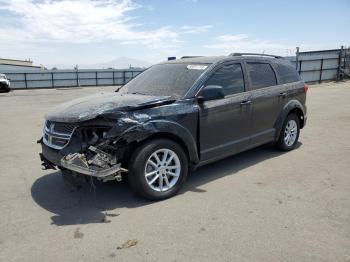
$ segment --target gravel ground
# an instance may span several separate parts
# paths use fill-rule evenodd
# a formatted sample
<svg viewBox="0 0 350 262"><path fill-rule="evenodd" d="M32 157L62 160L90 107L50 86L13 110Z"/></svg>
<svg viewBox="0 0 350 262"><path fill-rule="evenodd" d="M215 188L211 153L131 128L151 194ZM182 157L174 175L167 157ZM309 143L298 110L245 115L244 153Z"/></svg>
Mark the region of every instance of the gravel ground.
<svg viewBox="0 0 350 262"><path fill-rule="evenodd" d="M241 261L350 261L350 82L316 85L311 87L308 94L308 122L300 137L300 146L292 152L282 153L266 146L240 154L201 168L192 174L185 187L178 196L161 202L147 202L132 194L126 182L98 185L93 191L89 185L77 192L71 192L64 186L59 172L41 170L38 155L40 149L35 140L40 139L44 114L61 102L102 90L113 90L115 87L49 90L23 90L0 95L0 165L1 169L0 194L0 261Z"/></svg>

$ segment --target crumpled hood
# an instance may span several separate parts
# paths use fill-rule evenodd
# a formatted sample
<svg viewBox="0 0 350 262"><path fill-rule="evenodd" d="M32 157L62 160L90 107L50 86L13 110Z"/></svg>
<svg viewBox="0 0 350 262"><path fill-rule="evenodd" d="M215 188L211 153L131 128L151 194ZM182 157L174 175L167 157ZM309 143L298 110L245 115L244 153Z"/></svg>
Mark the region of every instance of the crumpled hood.
<svg viewBox="0 0 350 262"><path fill-rule="evenodd" d="M46 119L52 121L69 123L70 122L80 122L96 118L98 116L119 111L128 111L137 109L144 106L158 105L170 100L170 97L164 96L152 96L137 94L132 94L109 92L103 92L73 100L60 105L50 113L46 115Z"/></svg>

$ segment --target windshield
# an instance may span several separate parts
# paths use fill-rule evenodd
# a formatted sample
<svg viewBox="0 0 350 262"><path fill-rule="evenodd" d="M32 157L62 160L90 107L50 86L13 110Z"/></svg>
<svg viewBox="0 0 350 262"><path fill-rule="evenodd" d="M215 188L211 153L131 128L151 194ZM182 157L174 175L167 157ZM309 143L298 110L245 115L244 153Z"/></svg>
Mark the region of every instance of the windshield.
<svg viewBox="0 0 350 262"><path fill-rule="evenodd" d="M170 96L176 99L182 98L192 86L199 77L207 68L210 64L187 64L183 63L175 64L163 64L155 65L143 72L121 88L120 92L129 93L135 93L147 95L164 96Z"/></svg>

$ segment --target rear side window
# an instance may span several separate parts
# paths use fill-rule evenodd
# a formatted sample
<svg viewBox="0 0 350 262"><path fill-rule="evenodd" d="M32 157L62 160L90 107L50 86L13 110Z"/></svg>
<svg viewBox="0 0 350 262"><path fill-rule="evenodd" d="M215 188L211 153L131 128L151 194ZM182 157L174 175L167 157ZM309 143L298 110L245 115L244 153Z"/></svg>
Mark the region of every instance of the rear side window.
<svg viewBox="0 0 350 262"><path fill-rule="evenodd" d="M228 65L225 65L217 70L209 79L206 84L207 85L219 85L223 87L225 95L229 95L244 92L244 83L242 69L240 64L232 64Z"/></svg>
<svg viewBox="0 0 350 262"><path fill-rule="evenodd" d="M289 83L293 82L300 81L300 78L298 74L295 69L291 66L289 66L281 64L274 64L276 70L280 80L282 84Z"/></svg>
<svg viewBox="0 0 350 262"><path fill-rule="evenodd" d="M270 64L266 63L247 63L247 70L251 81L252 89L257 89L275 85L277 84L276 77L274 72Z"/></svg>

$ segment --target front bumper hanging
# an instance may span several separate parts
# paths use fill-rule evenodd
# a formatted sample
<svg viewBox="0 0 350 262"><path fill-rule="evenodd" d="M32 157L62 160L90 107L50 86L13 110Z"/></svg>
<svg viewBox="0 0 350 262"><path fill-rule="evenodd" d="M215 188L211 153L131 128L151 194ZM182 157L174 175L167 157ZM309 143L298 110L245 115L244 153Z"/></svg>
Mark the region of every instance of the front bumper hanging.
<svg viewBox="0 0 350 262"><path fill-rule="evenodd" d="M73 153L75 154L70 154L66 156L61 159L61 165L65 168L78 173L99 178L105 178L109 176L114 175L120 172L125 171L127 171L125 169L121 168L120 163L114 165L110 167L106 167L108 166L97 168L99 167L89 165L88 161L86 161L85 155L78 153Z"/></svg>
<svg viewBox="0 0 350 262"><path fill-rule="evenodd" d="M42 153L39 154L42 162L43 169L56 169L56 167L62 167L71 171L81 174L106 180L115 179L120 180L122 172L127 172L127 169L122 168L120 163L117 163L116 157L109 154L93 146L88 147L88 152L82 153L71 153L63 156L57 151L49 148L40 140L37 142L42 144Z"/></svg>

